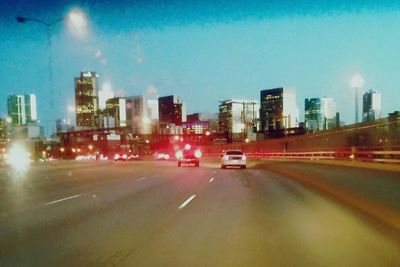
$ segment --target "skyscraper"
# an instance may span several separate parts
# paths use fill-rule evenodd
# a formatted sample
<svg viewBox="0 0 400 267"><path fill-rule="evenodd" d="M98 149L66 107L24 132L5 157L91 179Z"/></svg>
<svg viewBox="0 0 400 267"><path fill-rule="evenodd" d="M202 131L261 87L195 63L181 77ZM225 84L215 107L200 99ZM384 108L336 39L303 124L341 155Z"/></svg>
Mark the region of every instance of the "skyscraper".
<svg viewBox="0 0 400 267"><path fill-rule="evenodd" d="M373 90L368 90L370 91L365 92L363 96L363 120L364 122L371 121L381 118L381 94Z"/></svg>
<svg viewBox="0 0 400 267"><path fill-rule="evenodd" d="M12 95L8 96L8 114L11 119L11 124L14 126L19 126L34 123L37 121L37 115L36 96L33 94L26 94L24 95Z"/></svg>
<svg viewBox="0 0 400 267"><path fill-rule="evenodd" d="M61 118L56 120L56 132L59 133L65 133L73 130L73 127L68 119L64 118Z"/></svg>
<svg viewBox="0 0 400 267"><path fill-rule="evenodd" d="M140 96L127 97L127 125L131 127L133 134L151 134L153 129L152 118L153 117L158 114L151 114L157 112L154 109L154 104L156 103L147 100L146 97L140 95ZM157 107L158 109L158 104Z"/></svg>
<svg viewBox="0 0 400 267"><path fill-rule="evenodd" d="M312 132L314 131L318 131L323 129L323 123L321 105L321 99L319 98L314 98L308 99L309 98L305 99L305 126L307 130Z"/></svg>
<svg viewBox="0 0 400 267"><path fill-rule="evenodd" d="M0 146L2 142L5 142L8 137L8 129L7 124L8 124L6 120L7 119L0 118Z"/></svg>
<svg viewBox="0 0 400 267"><path fill-rule="evenodd" d="M159 111L159 129L160 133L182 133L182 124L186 119L186 113L185 106L181 99L175 96L171 95L169 96L159 97L158 101Z"/></svg>
<svg viewBox="0 0 400 267"><path fill-rule="evenodd" d="M325 130L335 128L337 125L336 118L336 103L335 99L331 98L329 98L323 97L325 98L321 98L321 108L323 123L323 129Z"/></svg>
<svg viewBox="0 0 400 267"><path fill-rule="evenodd" d="M256 132L258 128L259 108L259 104L256 100L251 100L229 99L229 100L220 101L218 118L219 128L219 132L226 135L227 139L234 140L238 140L243 139L244 135L246 138L248 134Z"/></svg>
<svg viewBox="0 0 400 267"><path fill-rule="evenodd" d="M123 127L127 126L127 100L124 98L119 97L115 97L115 98L108 99L106 102L106 108L104 113L108 116L112 118L113 118L114 123L114 127ZM107 126L111 126L113 125L109 125Z"/></svg>
<svg viewBox="0 0 400 267"><path fill-rule="evenodd" d="M330 129L336 127L337 123L336 101L332 98L328 98L324 97L325 98L317 98L305 99L305 122L306 128L310 131L316 131Z"/></svg>
<svg viewBox="0 0 400 267"><path fill-rule="evenodd" d="M99 110L98 95L98 90L97 86L98 76L96 73L97 72L90 71L86 72L81 72L80 77L75 78L75 85L76 119L76 125L81 127L90 128L96 128L99 126L98 115Z"/></svg>
<svg viewBox="0 0 400 267"><path fill-rule="evenodd" d="M268 89L260 91L260 118L261 130L265 133L269 131L277 131L289 128L293 128L298 126L299 120L299 112L296 101L296 93L295 88L281 87L280 88Z"/></svg>

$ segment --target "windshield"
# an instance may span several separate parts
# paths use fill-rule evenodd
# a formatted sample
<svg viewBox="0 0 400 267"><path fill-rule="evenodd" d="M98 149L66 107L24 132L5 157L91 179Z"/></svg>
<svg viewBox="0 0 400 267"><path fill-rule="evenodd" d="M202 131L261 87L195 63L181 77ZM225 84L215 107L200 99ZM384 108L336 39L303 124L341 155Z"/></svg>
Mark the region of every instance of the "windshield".
<svg viewBox="0 0 400 267"><path fill-rule="evenodd" d="M243 155L243 152L241 151L228 151L227 150L226 155Z"/></svg>
<svg viewBox="0 0 400 267"><path fill-rule="evenodd" d="M174 267L187 266L311 266L400 266L400 1L232 0L178 0L160 1L138 0L56 0L1 0L0 6L0 266L156 266Z"/></svg>

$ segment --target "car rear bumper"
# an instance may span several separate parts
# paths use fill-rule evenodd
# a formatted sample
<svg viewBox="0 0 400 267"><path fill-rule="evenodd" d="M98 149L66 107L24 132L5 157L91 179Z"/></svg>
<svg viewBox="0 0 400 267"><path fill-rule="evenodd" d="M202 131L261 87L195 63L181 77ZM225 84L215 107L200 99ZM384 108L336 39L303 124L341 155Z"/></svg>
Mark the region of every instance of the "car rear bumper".
<svg viewBox="0 0 400 267"><path fill-rule="evenodd" d="M199 162L199 159L193 158L189 159L179 159L178 162L183 163L195 163Z"/></svg>
<svg viewBox="0 0 400 267"><path fill-rule="evenodd" d="M228 166L242 166L246 165L246 160L222 160L221 163L221 165Z"/></svg>

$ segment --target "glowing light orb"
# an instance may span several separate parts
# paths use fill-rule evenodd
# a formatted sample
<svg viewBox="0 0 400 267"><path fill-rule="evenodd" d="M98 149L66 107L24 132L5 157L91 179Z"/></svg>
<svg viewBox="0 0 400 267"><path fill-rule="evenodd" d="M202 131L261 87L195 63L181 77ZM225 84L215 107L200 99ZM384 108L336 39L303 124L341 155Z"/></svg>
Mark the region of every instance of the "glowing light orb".
<svg viewBox="0 0 400 267"><path fill-rule="evenodd" d="M359 74L355 74L352 78L350 84L352 88L359 88L363 87L364 83L364 81L363 77Z"/></svg>
<svg viewBox="0 0 400 267"><path fill-rule="evenodd" d="M89 32L89 27L87 19L85 13L79 9L73 9L68 15L68 25L70 32L79 38L83 39L86 38Z"/></svg>
<svg viewBox="0 0 400 267"><path fill-rule="evenodd" d="M23 145L22 144L14 143L10 148L8 152L5 157L5 162L10 166L17 172L22 173L20 172L24 172L29 168L31 160L30 159L30 155Z"/></svg>

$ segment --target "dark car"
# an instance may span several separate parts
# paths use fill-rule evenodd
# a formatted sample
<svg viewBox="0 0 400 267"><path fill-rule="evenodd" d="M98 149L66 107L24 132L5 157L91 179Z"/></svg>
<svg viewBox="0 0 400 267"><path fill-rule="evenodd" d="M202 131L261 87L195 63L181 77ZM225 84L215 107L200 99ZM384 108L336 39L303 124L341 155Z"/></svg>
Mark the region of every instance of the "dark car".
<svg viewBox="0 0 400 267"><path fill-rule="evenodd" d="M201 150L197 148L190 145L191 144L186 144L183 149L177 151L176 153L176 157L178 161L178 167L179 167L183 164L193 164L197 167L199 167L200 161L200 159L202 155Z"/></svg>

